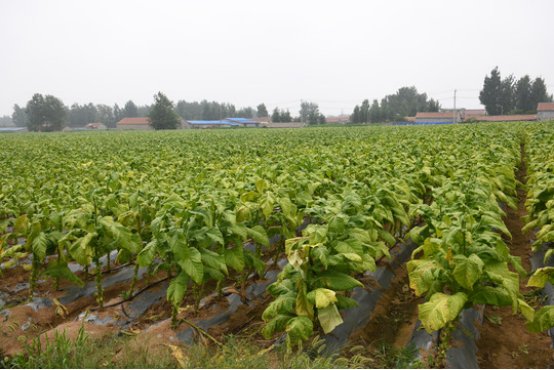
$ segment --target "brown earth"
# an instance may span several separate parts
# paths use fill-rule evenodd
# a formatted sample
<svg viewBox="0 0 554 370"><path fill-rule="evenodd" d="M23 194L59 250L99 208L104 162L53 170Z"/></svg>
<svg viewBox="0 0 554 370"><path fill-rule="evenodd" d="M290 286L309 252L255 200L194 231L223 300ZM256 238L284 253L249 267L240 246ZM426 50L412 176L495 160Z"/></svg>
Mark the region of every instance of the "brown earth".
<svg viewBox="0 0 554 370"><path fill-rule="evenodd" d="M513 316L511 307L500 308L487 306L484 314L492 319L485 318L483 325L479 329L481 337L477 342L479 366L483 368L547 368L554 363L554 350L550 348L552 341L546 332L535 334L529 332L525 326L526 319L519 313ZM518 210L508 209L505 223L513 238L505 240L511 250L512 255L521 257L522 264L526 271L530 271L531 240L534 236L532 231L525 234L521 232L524 225L521 218L527 214L524 205L526 198L526 190L520 187L518 191ZM526 297L527 302L533 307L540 307L535 288L530 288L526 286L529 277L523 277L520 281L520 290ZM523 157L522 165L517 175L519 181L524 184L527 171ZM500 325L492 323L491 319L501 323Z"/></svg>
<svg viewBox="0 0 554 370"><path fill-rule="evenodd" d="M354 346L361 345L368 348L370 354L377 355L380 351L380 346L384 343L402 349L406 347L411 337L418 319L418 304L424 303L424 298L415 296L409 287L409 280L406 265L404 265L395 270L396 278L392 283L390 288L384 291L376 306L368 323L364 328L359 329L350 336L349 345ZM348 356L346 348L343 355Z"/></svg>

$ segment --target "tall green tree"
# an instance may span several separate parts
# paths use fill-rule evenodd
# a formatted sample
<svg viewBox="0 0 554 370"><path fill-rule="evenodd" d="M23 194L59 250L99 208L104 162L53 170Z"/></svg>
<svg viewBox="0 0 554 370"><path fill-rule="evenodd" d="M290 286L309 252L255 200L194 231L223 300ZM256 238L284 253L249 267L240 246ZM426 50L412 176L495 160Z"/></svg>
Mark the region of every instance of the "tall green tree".
<svg viewBox="0 0 554 370"><path fill-rule="evenodd" d="M15 104L13 108L12 119L13 124L17 127L25 127L27 124L27 116L25 108L20 107L18 104Z"/></svg>
<svg viewBox="0 0 554 370"><path fill-rule="evenodd" d="M357 105L356 105L350 117L350 122L356 124L361 122L360 113L360 107Z"/></svg>
<svg viewBox="0 0 554 370"><path fill-rule="evenodd" d="M381 122L383 121L380 107L378 101L374 99L368 113L369 117L368 117L370 122L374 123Z"/></svg>
<svg viewBox="0 0 554 370"><path fill-rule="evenodd" d="M104 104L99 104L96 106L97 110L97 118L98 122L100 122L104 124L108 127L115 127L115 125L117 121L115 121L114 113L112 107Z"/></svg>
<svg viewBox="0 0 554 370"><path fill-rule="evenodd" d="M149 113L152 108L152 106L148 105L143 105L141 106L137 106L137 113L136 117L147 117Z"/></svg>
<svg viewBox="0 0 554 370"><path fill-rule="evenodd" d="M301 101L301 107L299 113L301 118L303 122L309 121L310 117L316 120L314 121L317 122L317 118L319 114L319 108L317 103L313 102Z"/></svg>
<svg viewBox="0 0 554 370"><path fill-rule="evenodd" d="M502 79L498 100L498 103L501 108L500 114L505 114L515 109L516 104L515 101L515 82L516 84L515 78L512 74Z"/></svg>
<svg viewBox="0 0 554 370"><path fill-rule="evenodd" d="M515 94L516 105L517 109L523 112L530 112L536 109L536 105L532 98L532 89L531 80L529 75L525 75L517 81L516 85Z"/></svg>
<svg viewBox="0 0 554 370"><path fill-rule="evenodd" d="M0 127L8 127L13 126L13 122L11 116L5 115L0 117Z"/></svg>
<svg viewBox="0 0 554 370"><path fill-rule="evenodd" d="M441 106L438 100L432 99L430 99L428 103L427 111L430 112L439 112L441 107Z"/></svg>
<svg viewBox="0 0 554 370"><path fill-rule="evenodd" d="M538 103L543 102L552 102L552 95L549 96L547 90L545 80L539 77L534 80L532 84L531 91L532 98L534 105L534 110L536 110Z"/></svg>
<svg viewBox="0 0 554 370"><path fill-rule="evenodd" d="M174 111L173 104L163 93L159 92L154 97L155 101L154 105L150 111L148 117L150 122L150 126L157 130L168 129L176 129L181 123L179 115Z"/></svg>
<svg viewBox="0 0 554 370"><path fill-rule="evenodd" d="M243 107L245 108L241 108L235 113L226 115L225 117L233 117L250 118L254 118L255 112L253 108L251 107ZM235 107L233 106L232 106L233 108Z"/></svg>
<svg viewBox="0 0 554 370"><path fill-rule="evenodd" d="M293 120L289 110L287 108L286 112L285 110L281 110L280 116L281 120L281 122L292 122L292 120Z"/></svg>
<svg viewBox="0 0 554 370"><path fill-rule="evenodd" d="M367 99L365 99L360 107L360 119L361 123L368 123L369 121L369 111L370 107L369 100Z"/></svg>
<svg viewBox="0 0 554 370"><path fill-rule="evenodd" d="M325 124L327 123L326 118L324 114L320 114L318 119L318 123L321 125Z"/></svg>
<svg viewBox="0 0 554 370"><path fill-rule="evenodd" d="M115 104L114 105L113 110L114 120L116 123L125 118L123 110L119 107L117 103Z"/></svg>
<svg viewBox="0 0 554 370"><path fill-rule="evenodd" d="M129 118L138 117L138 108L135 103L131 100L129 100L125 105L123 109L123 116Z"/></svg>
<svg viewBox="0 0 554 370"><path fill-rule="evenodd" d="M281 115L279 110L276 106L276 109L275 107L271 116L271 121L275 123L281 122Z"/></svg>
<svg viewBox="0 0 554 370"><path fill-rule="evenodd" d="M44 96L40 94L36 93L28 103L26 108L27 120L27 127L29 131L41 131L45 132L50 131L60 131L63 123L64 123L67 115L65 107L61 100L51 95Z"/></svg>
<svg viewBox="0 0 554 370"><path fill-rule="evenodd" d="M269 115L268 111L264 103L262 103L257 106L257 117L268 117Z"/></svg>
<svg viewBox="0 0 554 370"><path fill-rule="evenodd" d="M501 112L501 108L499 100L501 89L501 76L497 66L491 72L490 78L487 74L484 80L483 88L480 92L479 97L480 102L485 106L486 112L490 115L499 115Z"/></svg>

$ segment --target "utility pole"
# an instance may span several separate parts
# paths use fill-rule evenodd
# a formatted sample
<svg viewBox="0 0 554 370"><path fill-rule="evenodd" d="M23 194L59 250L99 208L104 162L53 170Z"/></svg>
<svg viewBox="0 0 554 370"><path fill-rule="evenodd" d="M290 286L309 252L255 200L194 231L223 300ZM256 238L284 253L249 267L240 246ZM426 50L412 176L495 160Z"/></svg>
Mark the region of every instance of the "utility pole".
<svg viewBox="0 0 554 370"><path fill-rule="evenodd" d="M456 92L458 91L454 90L454 101L453 118L453 123L457 123L456 120Z"/></svg>

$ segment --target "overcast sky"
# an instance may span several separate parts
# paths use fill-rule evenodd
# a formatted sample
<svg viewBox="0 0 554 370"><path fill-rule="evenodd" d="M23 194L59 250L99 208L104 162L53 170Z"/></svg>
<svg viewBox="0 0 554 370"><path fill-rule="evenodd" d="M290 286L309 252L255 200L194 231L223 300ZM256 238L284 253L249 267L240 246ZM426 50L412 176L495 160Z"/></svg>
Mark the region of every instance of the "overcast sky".
<svg viewBox="0 0 554 370"><path fill-rule="evenodd" d="M364 99L379 99L403 86L416 86L419 91L439 100L443 107L452 107L454 89L458 89L457 107L480 108L478 94L485 76L497 65L502 75L544 77L550 93L554 92L554 37L552 25L554 1L412 1L287 1L184 1L60 0L56 1L0 0L0 115L12 115L14 103L24 106L34 93L55 95L67 105L87 102L122 105L130 99L139 105L152 103L154 94L161 91L175 102L182 99L192 101L205 99L233 103L236 107L255 106L262 102L271 110L276 106L290 109L293 115L298 114L300 100L317 101L322 112L327 115L350 114L354 106Z"/></svg>

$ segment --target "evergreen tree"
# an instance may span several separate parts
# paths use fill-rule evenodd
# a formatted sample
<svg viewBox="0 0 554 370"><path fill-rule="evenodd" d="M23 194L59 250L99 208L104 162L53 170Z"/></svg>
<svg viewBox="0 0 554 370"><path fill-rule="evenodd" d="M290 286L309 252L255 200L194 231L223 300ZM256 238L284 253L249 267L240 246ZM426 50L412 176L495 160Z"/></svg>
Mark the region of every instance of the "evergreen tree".
<svg viewBox="0 0 554 370"><path fill-rule="evenodd" d="M116 123L125 118L124 114L122 110L118 105L119 104L115 103L113 109L114 119Z"/></svg>
<svg viewBox="0 0 554 370"><path fill-rule="evenodd" d="M150 111L148 117L150 122L150 126L157 130L168 129L176 129L181 123L179 116L173 109L173 103L162 93L160 92L156 95L154 95L155 103L153 107Z"/></svg>
<svg viewBox="0 0 554 370"><path fill-rule="evenodd" d="M360 107L357 105L356 105L351 116L350 117L350 122L356 124L361 122L360 117Z"/></svg>
<svg viewBox="0 0 554 370"><path fill-rule="evenodd" d="M292 122L292 118L289 110L287 109L286 111L282 110L281 109L280 116L281 122Z"/></svg>
<svg viewBox="0 0 554 370"><path fill-rule="evenodd" d="M516 108L522 112L530 112L537 108L535 103L532 98L532 88L530 76L526 75L519 79L516 84L515 95L516 104Z"/></svg>
<svg viewBox="0 0 554 370"><path fill-rule="evenodd" d="M13 124L17 127L25 127L27 124L27 115L25 109L26 108L22 108L17 104L15 104L13 108L12 119Z"/></svg>
<svg viewBox="0 0 554 370"><path fill-rule="evenodd" d="M533 110L537 110L538 103L543 102L552 102L552 96L549 96L547 90L545 81L541 78L537 78L532 82L531 92L533 104Z"/></svg>
<svg viewBox="0 0 554 370"><path fill-rule="evenodd" d="M500 114L505 114L515 109L515 79L513 75L509 75L502 80L500 88L498 103L501 108Z"/></svg>
<svg viewBox="0 0 554 370"><path fill-rule="evenodd" d="M271 121L275 123L281 122L281 116L278 108L276 107L273 112L271 116Z"/></svg>
<svg viewBox="0 0 554 370"><path fill-rule="evenodd" d="M479 97L480 102L484 105L486 110L489 115L499 115L501 111L499 100L501 88L501 78L500 73L497 66L491 72L490 76L485 76L483 88L480 92Z"/></svg>
<svg viewBox="0 0 554 370"><path fill-rule="evenodd" d="M362 104L360 108L360 122L363 123L368 123L369 121L369 107L370 109L369 101L370 100L366 99L362 102Z"/></svg>
<svg viewBox="0 0 554 370"><path fill-rule="evenodd" d="M382 117L381 112L378 101L374 99L371 106L369 110L369 121L373 123L381 122L383 120Z"/></svg>
<svg viewBox="0 0 554 370"><path fill-rule="evenodd" d="M268 111L264 103L262 103L257 106L257 117L268 117L269 115Z"/></svg>
<svg viewBox="0 0 554 370"><path fill-rule="evenodd" d="M132 118L134 117L138 117L138 109L134 102L131 100L129 100L125 105L123 109L123 116L126 117Z"/></svg>

